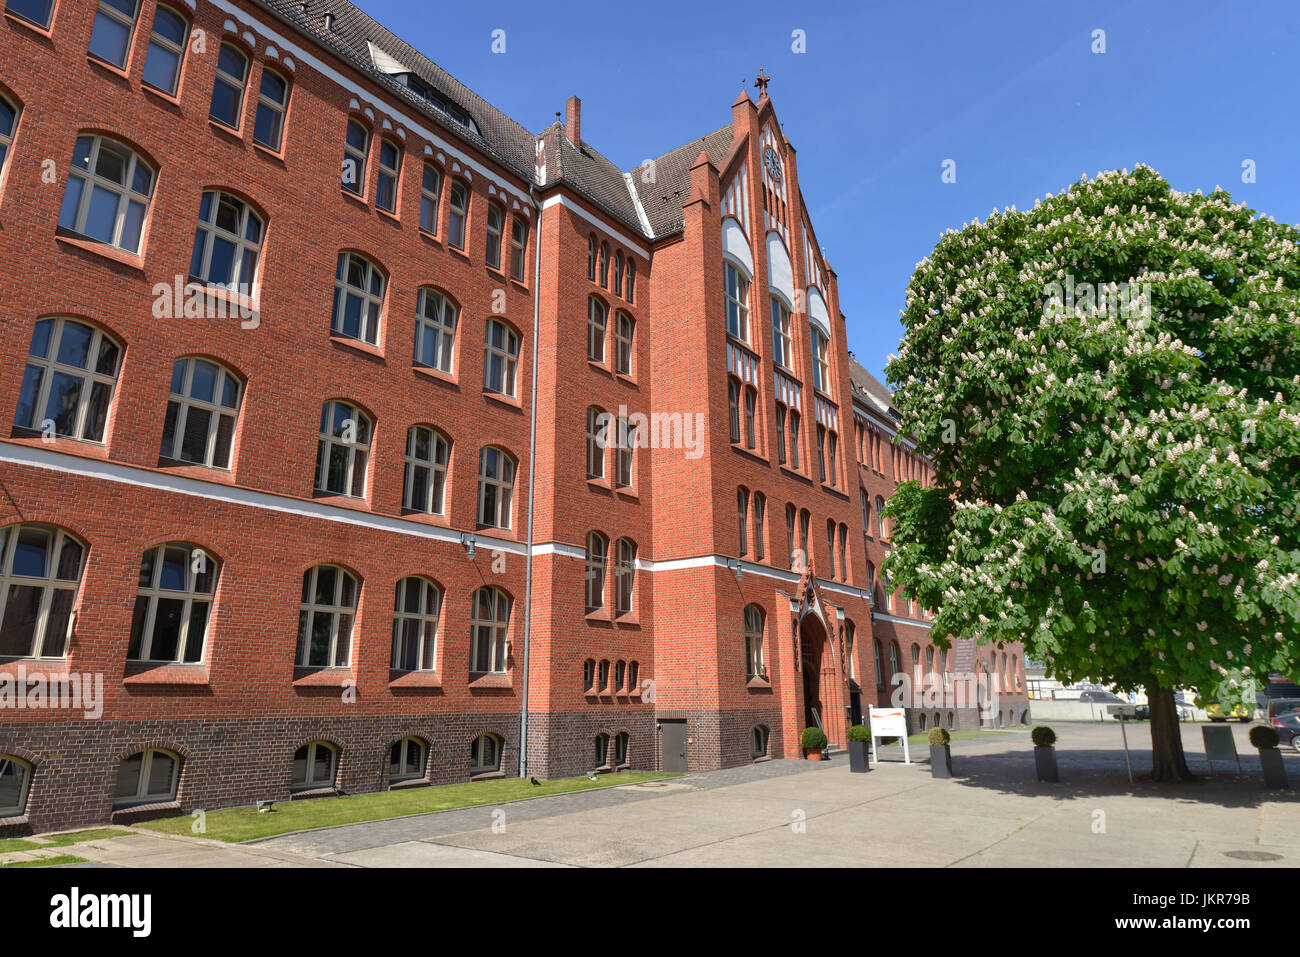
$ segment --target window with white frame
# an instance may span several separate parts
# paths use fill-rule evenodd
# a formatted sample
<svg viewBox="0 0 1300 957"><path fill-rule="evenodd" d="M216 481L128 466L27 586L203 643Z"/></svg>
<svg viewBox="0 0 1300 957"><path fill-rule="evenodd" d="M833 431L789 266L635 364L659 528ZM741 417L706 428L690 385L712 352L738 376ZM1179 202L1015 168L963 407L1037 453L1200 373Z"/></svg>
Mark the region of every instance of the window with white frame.
<svg viewBox="0 0 1300 957"><path fill-rule="evenodd" d="M827 359L829 342L824 334L815 326L810 325L810 336L813 378L813 388L826 393L830 391L829 368Z"/></svg>
<svg viewBox="0 0 1300 957"><path fill-rule="evenodd" d="M439 207L442 182L442 172L429 163L424 163L421 190L421 200L420 229L432 235L437 235Z"/></svg>
<svg viewBox="0 0 1300 957"><path fill-rule="evenodd" d="M385 277L374 263L355 252L341 252L338 257L331 327L333 333L375 345L378 341L384 296Z"/></svg>
<svg viewBox="0 0 1300 957"><path fill-rule="evenodd" d="M790 370L793 366L793 358L790 325L790 312L781 300L774 296L770 300L772 335L772 349L773 361L777 365Z"/></svg>
<svg viewBox="0 0 1300 957"><path fill-rule="evenodd" d="M142 82L169 95L175 94L188 40L189 22L173 9L158 5L154 15L150 39L142 74Z"/></svg>
<svg viewBox="0 0 1300 957"><path fill-rule="evenodd" d="M232 129L239 129L243 110L243 99L248 73L248 58L234 46L227 43L220 46L210 108L210 118Z"/></svg>
<svg viewBox="0 0 1300 957"><path fill-rule="evenodd" d="M602 609L605 605L604 591L605 587L606 565L608 557L608 540L601 533L593 531L587 534L585 560L585 609L588 614Z"/></svg>
<svg viewBox="0 0 1300 957"><path fill-rule="evenodd" d="M414 426L408 430L403 490L403 507L410 511L436 515L445 515L445 490L451 442L440 432L427 426Z"/></svg>
<svg viewBox="0 0 1300 957"><path fill-rule="evenodd" d="M31 776L31 766L25 761L9 754L0 754L0 818L18 816L24 813Z"/></svg>
<svg viewBox="0 0 1300 957"><path fill-rule="evenodd" d="M219 562L202 548L182 543L166 543L146 551L142 557L137 595L133 613L131 637L127 655L129 661L196 663L202 660L220 568Z"/></svg>
<svg viewBox="0 0 1300 957"><path fill-rule="evenodd" d="M608 288L609 258L609 245L603 241L600 246L600 285L604 288Z"/></svg>
<svg viewBox="0 0 1300 957"><path fill-rule="evenodd" d="M301 790L333 787L336 779L338 752L334 746L321 740L301 747L294 753L291 782L291 790Z"/></svg>
<svg viewBox="0 0 1300 957"><path fill-rule="evenodd" d="M491 320L487 323L485 337L484 388L486 392L516 397L516 376L520 343L520 336L516 331L498 320Z"/></svg>
<svg viewBox="0 0 1300 957"><path fill-rule="evenodd" d="M635 260L630 256L627 265L627 273L625 283L625 299L630 303L635 303L635 289L636 267Z"/></svg>
<svg viewBox="0 0 1300 957"><path fill-rule="evenodd" d="M590 361L601 363L605 361L606 349L607 309L604 303L594 296L590 296L588 302L588 357Z"/></svg>
<svg viewBox="0 0 1300 957"><path fill-rule="evenodd" d="M6 11L48 30L51 24L51 17L54 5L54 0L8 0L5 7Z"/></svg>
<svg viewBox="0 0 1300 957"><path fill-rule="evenodd" d="M450 246L460 250L464 250L466 241L466 228L468 212L469 196L468 188L462 182L454 182L450 189L448 242Z"/></svg>
<svg viewBox="0 0 1300 957"><path fill-rule="evenodd" d="M526 273L526 255L528 232L528 222L517 213L512 217L511 234L511 277L521 283L525 281Z"/></svg>
<svg viewBox="0 0 1300 957"><path fill-rule="evenodd" d="M85 546L62 529L38 524L18 524L0 530L0 658L61 658L65 656L72 628L75 601L84 565Z"/></svg>
<svg viewBox="0 0 1300 957"><path fill-rule="evenodd" d="M639 426L626 419L620 419L618 425L618 441L616 449L615 463L616 467L615 484L616 488L632 488L634 484L635 464L635 452L639 439Z"/></svg>
<svg viewBox="0 0 1300 957"><path fill-rule="evenodd" d="M499 771L500 766L502 746L501 738L489 733L485 733L474 740L471 745L470 767L471 773L483 773Z"/></svg>
<svg viewBox="0 0 1300 957"><path fill-rule="evenodd" d="M886 517L884 513L885 506L885 502L883 498L878 496L875 503L876 507L876 528L878 536L882 540L887 539L887 530Z"/></svg>
<svg viewBox="0 0 1300 957"><path fill-rule="evenodd" d="M605 463L609 422L609 415L597 407L588 407L586 417L586 475L589 480L603 480L605 476Z"/></svg>
<svg viewBox="0 0 1300 957"><path fill-rule="evenodd" d="M390 784L424 779L426 775L428 750L426 742L421 739L413 737L407 737L393 743L390 749L389 770Z"/></svg>
<svg viewBox="0 0 1300 957"><path fill-rule="evenodd" d="M364 195L367 157L368 157L370 131L356 119L348 119L345 135L345 152L342 164L341 184L344 189L357 195Z"/></svg>
<svg viewBox="0 0 1300 957"><path fill-rule="evenodd" d="M396 213L398 199L400 176L401 154L400 148L393 142L387 139L381 139L379 151L376 202L378 207L391 213Z"/></svg>
<svg viewBox="0 0 1300 957"><path fill-rule="evenodd" d="M371 427L370 419L354 405L342 401L333 400L323 403L318 441L315 488L317 492L364 498Z"/></svg>
<svg viewBox="0 0 1300 957"><path fill-rule="evenodd" d="M181 762L178 756L161 749L148 749L125 758L120 763L114 793L114 809L143 804L171 801L176 798Z"/></svg>
<svg viewBox="0 0 1300 957"><path fill-rule="evenodd" d="M397 583L394 613L393 638L391 667L395 670L408 671L436 671L436 648L443 591L434 582L419 576L410 576Z"/></svg>
<svg viewBox="0 0 1300 957"><path fill-rule="evenodd" d="M632 372L633 342L635 323L631 317L621 311L616 314L615 333L615 371L620 374L630 376Z"/></svg>
<svg viewBox="0 0 1300 957"><path fill-rule="evenodd" d="M277 153L281 150L286 112L289 98L290 84L280 73L263 66L260 83L258 102L253 133L253 138L255 142Z"/></svg>
<svg viewBox="0 0 1300 957"><path fill-rule="evenodd" d="M744 611L744 620L747 678L766 678L763 648L763 637L765 625L765 614L758 605L748 604Z"/></svg>
<svg viewBox="0 0 1300 957"><path fill-rule="evenodd" d="M99 443L104 441L106 425L117 377L122 349L116 342L100 329L71 318L46 318L35 323L15 416L16 427L49 435Z"/></svg>
<svg viewBox="0 0 1300 957"><path fill-rule="evenodd" d="M358 580L347 570L335 565L323 564L312 567L304 573L298 635L296 664L300 667L346 667L349 663L352 633L360 590Z"/></svg>
<svg viewBox="0 0 1300 957"><path fill-rule="evenodd" d="M617 546L617 558L615 570L616 615L630 615L634 608L636 544L629 539L619 539Z"/></svg>
<svg viewBox="0 0 1300 957"><path fill-rule="evenodd" d="M621 250L615 251L614 268L614 279L613 290L616 295L622 295L622 287L624 271L624 258Z"/></svg>
<svg viewBox="0 0 1300 957"><path fill-rule="evenodd" d="M755 491L753 498L754 558L761 562L765 556L765 510L766 500L764 494Z"/></svg>
<svg viewBox="0 0 1300 957"><path fill-rule="evenodd" d="M422 287L418 293L414 356L414 363L448 374L452 373L455 341L459 309L452 301L439 291L430 287Z"/></svg>
<svg viewBox="0 0 1300 957"><path fill-rule="evenodd" d="M87 135L77 137L59 218L59 226L85 237L137 255L154 185L154 169L127 146L103 136Z"/></svg>
<svg viewBox="0 0 1300 957"><path fill-rule="evenodd" d="M17 124L19 112L18 108L2 95L0 95L0 174L4 169L6 160L12 147L14 131Z"/></svg>
<svg viewBox="0 0 1300 957"><path fill-rule="evenodd" d="M744 557L748 551L748 532L747 534L749 495L748 490L743 486L738 488L737 495L738 545L738 555Z"/></svg>
<svg viewBox="0 0 1300 957"><path fill-rule="evenodd" d="M589 281L595 282L597 278L597 241L594 234L590 234L588 245L588 277Z"/></svg>
<svg viewBox="0 0 1300 957"><path fill-rule="evenodd" d="M508 529L512 527L512 503L516 464L514 458L499 448L489 446L483 448L480 454L478 523L480 527L490 527Z"/></svg>
<svg viewBox="0 0 1300 957"><path fill-rule="evenodd" d="M485 229L486 239L486 262L489 267L497 269L501 267L502 244L505 216L505 211L499 204L489 203Z"/></svg>
<svg viewBox="0 0 1300 957"><path fill-rule="evenodd" d="M511 606L510 597L501 589L485 585L474 593L472 604L471 633L471 656L470 671L474 673L505 673L507 669L507 636Z"/></svg>
<svg viewBox="0 0 1300 957"><path fill-rule="evenodd" d="M731 262L723 261L724 277L726 329L728 335L741 341L748 342L749 281L738 267Z"/></svg>
<svg viewBox="0 0 1300 957"><path fill-rule="evenodd" d="M124 67L129 53L139 7L139 0L99 0L97 12L93 23L89 46L89 55L120 68Z"/></svg>
<svg viewBox="0 0 1300 957"><path fill-rule="evenodd" d="M263 235L263 221L246 202L226 192L208 191L202 194L189 273L190 277L205 283L232 290L245 297L253 298L258 259Z"/></svg>

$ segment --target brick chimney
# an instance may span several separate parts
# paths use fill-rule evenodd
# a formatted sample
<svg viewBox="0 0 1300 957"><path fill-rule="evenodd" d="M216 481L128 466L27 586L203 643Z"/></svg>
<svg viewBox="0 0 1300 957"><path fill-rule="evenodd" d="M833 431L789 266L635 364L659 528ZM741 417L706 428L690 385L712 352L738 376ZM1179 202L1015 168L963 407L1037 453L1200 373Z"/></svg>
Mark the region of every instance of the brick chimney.
<svg viewBox="0 0 1300 957"><path fill-rule="evenodd" d="M581 100L576 96L572 96L567 100L566 107L565 132L568 139L578 148L581 144L580 126L581 116Z"/></svg>

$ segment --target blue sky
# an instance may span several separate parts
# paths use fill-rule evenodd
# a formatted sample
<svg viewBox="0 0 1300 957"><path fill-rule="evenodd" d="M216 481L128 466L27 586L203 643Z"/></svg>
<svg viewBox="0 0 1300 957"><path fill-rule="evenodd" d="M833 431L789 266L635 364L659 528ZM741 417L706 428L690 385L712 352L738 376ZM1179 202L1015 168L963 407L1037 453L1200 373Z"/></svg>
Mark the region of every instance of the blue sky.
<svg viewBox="0 0 1300 957"><path fill-rule="evenodd" d="M784 130L798 151L800 181L818 237L837 275L851 350L878 377L903 332L897 317L914 264L929 254L942 231L1011 204L1023 209L1086 174L1146 162L1185 192L1222 185L1237 199L1281 221L1300 223L1300 6L1292 2L1059 2L905 2L708 4L696 2L541 4L510 1L436 8L413 0L360 0L361 7L512 117L535 131L549 124L572 93L583 98L583 137L625 169L726 124L743 77L748 90L760 66L773 78L769 90ZM491 53L491 32L506 30L506 54ZM940 181L945 159L956 161L956 183ZM792 53L792 31L805 31L807 52ZM1242 183L1242 162L1255 161L1256 183ZM1096 29L1105 30L1105 53L1091 52Z"/></svg>

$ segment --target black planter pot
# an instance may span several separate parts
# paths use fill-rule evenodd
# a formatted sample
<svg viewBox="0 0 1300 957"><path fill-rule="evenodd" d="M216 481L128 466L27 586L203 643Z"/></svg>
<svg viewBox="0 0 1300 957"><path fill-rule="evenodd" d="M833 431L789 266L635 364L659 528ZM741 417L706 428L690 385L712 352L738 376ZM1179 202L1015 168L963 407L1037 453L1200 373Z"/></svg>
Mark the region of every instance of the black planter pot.
<svg viewBox="0 0 1300 957"><path fill-rule="evenodd" d="M950 745L938 745L930 744L930 763L933 778L952 778L952 773Z"/></svg>
<svg viewBox="0 0 1300 957"><path fill-rule="evenodd" d="M1038 781L1059 782L1059 778L1055 753L1053 746L1035 746L1034 750L1037 775Z"/></svg>
<svg viewBox="0 0 1300 957"><path fill-rule="evenodd" d="M864 773L870 770L869 759L869 743L865 741L849 741L848 746L851 772Z"/></svg>
<svg viewBox="0 0 1300 957"><path fill-rule="evenodd" d="M1288 781L1281 751L1276 748L1260 748L1259 753L1266 787L1273 788L1289 788Z"/></svg>

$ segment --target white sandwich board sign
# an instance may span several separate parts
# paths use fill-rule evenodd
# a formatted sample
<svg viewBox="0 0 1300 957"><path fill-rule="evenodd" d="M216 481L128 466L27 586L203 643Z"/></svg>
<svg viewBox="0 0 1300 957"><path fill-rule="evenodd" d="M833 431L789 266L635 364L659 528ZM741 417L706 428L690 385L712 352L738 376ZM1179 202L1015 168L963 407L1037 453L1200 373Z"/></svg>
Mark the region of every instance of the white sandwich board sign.
<svg viewBox="0 0 1300 957"><path fill-rule="evenodd" d="M882 738L897 737L901 740L904 751L905 763L910 765L910 750L908 742L905 712L903 708L883 708L869 707L869 718L872 747L871 764L878 764L877 739Z"/></svg>

